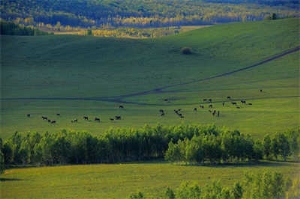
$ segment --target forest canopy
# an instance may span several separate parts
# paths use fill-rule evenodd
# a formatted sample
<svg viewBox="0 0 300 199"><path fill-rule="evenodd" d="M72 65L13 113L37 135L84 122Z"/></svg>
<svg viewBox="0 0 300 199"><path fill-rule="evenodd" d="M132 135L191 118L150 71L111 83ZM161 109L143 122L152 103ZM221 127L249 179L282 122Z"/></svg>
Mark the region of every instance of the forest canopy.
<svg viewBox="0 0 300 199"><path fill-rule="evenodd" d="M221 23L240 21L252 21L265 19L275 13L279 18L286 17L299 16L299 1L271 0L266 1L258 0L227 0L223 1L219 0L183 0L179 1L163 0L115 0L111 1L105 0L71 0L73 1L57 0L42 1L38 0L3 0L0 6L1 18L8 21L13 21L18 24L31 25L38 27L53 27L58 28L61 26L65 26L87 28L112 27L163 27L185 25L199 25Z"/></svg>

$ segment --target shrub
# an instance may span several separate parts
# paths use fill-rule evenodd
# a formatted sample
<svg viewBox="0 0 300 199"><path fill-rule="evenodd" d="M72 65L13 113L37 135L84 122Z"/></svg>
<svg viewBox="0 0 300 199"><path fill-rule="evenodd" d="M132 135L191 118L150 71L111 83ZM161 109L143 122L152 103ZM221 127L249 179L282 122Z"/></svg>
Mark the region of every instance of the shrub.
<svg viewBox="0 0 300 199"><path fill-rule="evenodd" d="M190 47L185 47L181 48L181 53L185 55L193 54L192 53L192 51Z"/></svg>

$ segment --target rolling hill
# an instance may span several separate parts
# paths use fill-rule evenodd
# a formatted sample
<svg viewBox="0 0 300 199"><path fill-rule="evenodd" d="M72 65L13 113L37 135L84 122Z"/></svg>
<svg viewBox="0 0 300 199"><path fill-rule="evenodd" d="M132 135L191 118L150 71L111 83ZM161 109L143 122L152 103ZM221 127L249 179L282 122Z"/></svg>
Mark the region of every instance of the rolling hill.
<svg viewBox="0 0 300 199"><path fill-rule="evenodd" d="M110 127L138 127L148 124L204 123L210 123L231 128L237 128L243 132L259 136L265 133L273 133L299 127L299 18L281 20L227 24L214 26L164 38L143 40L107 38L68 35L31 37L17 36L1 36L1 77L2 81L1 90L1 137L6 137L16 131L56 131L62 129L86 130L97 134ZM81 119L83 115L102 117L102 124L81 121L74 125L69 122L74 118ZM211 98L215 108L221 112L221 118L212 117L208 112L207 102L203 102L203 98ZM231 96L232 100L240 103L243 99L252 102L252 106L241 106L238 110L226 97ZM56 118L57 124L40 123L42 114ZM186 117L181 120L171 112L176 108L182 108ZM122 122L111 122L108 118L116 115L125 116ZM182 47L190 47L193 53L189 55L183 55L180 51ZM161 108L167 110L166 117L160 117L157 111ZM206 109L193 112L193 108L205 104ZM117 107L122 103L126 108L121 110ZM25 118L28 113L32 114L30 118ZM57 112L62 117L56 117Z"/></svg>

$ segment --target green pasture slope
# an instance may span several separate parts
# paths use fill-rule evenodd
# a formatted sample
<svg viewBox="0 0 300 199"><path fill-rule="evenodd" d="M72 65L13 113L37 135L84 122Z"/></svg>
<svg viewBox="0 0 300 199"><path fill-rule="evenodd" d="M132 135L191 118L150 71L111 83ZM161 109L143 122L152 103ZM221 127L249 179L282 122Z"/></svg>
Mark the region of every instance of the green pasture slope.
<svg viewBox="0 0 300 199"><path fill-rule="evenodd" d="M111 127L140 127L146 124L155 125L159 123L164 125L189 124L214 124L232 129L238 129L244 134L248 133L256 137L262 137L267 133L271 134L291 128L299 128L299 49L299 19L285 19L281 20L220 25L188 32L174 36L150 40L140 40L71 36L51 36L31 37L1 36L1 128L0 137L5 139L16 131L25 132L31 131L52 132L67 129L79 131L88 131L96 135ZM282 163L270 162L256 165L214 166L179 166L166 163L95 165L9 169L1 176L0 195L5 198L126 198L132 193L143 192L147 198L155 198L163 195L167 187L175 189L184 181L196 181L201 187L217 178L225 186L231 186L234 182L242 180L244 172L256 173L266 170L281 172L286 176L294 177L299 173L299 165L295 163ZM214 109L220 111L220 117L213 117L208 111L208 103L202 101L212 98ZM185 46L191 47L192 55L182 55L179 50ZM172 111L181 107L184 118L180 118ZM55 125L42 120L41 115L57 121ZM120 114L123 120L110 122L109 118ZM226 99L230 95L233 101L238 102L239 110ZM159 109L165 109L165 116L160 116ZM90 121L83 121L83 115L90 116ZM93 117L100 117L101 123L94 122ZM253 105L241 104L242 99ZM78 123L69 122L78 117ZM121 103L125 109L118 109ZM202 110L200 104L206 106ZM196 106L198 111L192 111ZM30 113L30 117L25 116Z"/></svg>
<svg viewBox="0 0 300 199"><path fill-rule="evenodd" d="M196 30L173 36L156 39L141 40L91 37L69 35L32 37L20 36L1 36L1 137L6 138L16 131L23 132L33 131L52 132L63 129L79 131L88 131L94 134L99 134L111 127L140 127L146 124L155 125L159 123L164 125L185 124L214 124L234 129L260 137L267 133L273 133L299 127L299 48L299 19L285 19L281 20L227 24ZM212 98L214 109L220 111L220 117L213 117L208 111L208 103L202 100ZM180 49L185 46L191 47L193 55L181 55ZM232 100L238 102L240 109L230 104L226 96L231 96ZM172 111L181 107L184 118L180 118ZM42 115L56 121L56 125L41 120ZM123 116L121 121L109 121L116 115ZM239 102L242 98L253 105L244 105ZM165 109L165 117L160 116L159 109ZM94 117L100 117L100 124L94 121ZM82 116L89 116L89 121L84 121ZM70 123L75 118L79 119L77 123ZM200 109L198 105L205 105L205 109ZM125 109L118 109L121 103ZM196 106L199 111L192 111Z"/></svg>

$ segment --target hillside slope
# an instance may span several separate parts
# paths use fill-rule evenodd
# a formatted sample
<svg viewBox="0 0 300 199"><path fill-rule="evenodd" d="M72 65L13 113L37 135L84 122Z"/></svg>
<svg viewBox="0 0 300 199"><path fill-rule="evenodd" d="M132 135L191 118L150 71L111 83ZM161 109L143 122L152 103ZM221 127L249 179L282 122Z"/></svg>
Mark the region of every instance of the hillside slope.
<svg viewBox="0 0 300 199"><path fill-rule="evenodd" d="M181 34L174 36L150 40L140 40L71 36L47 36L35 37L1 36L1 109L2 113L1 124L1 135L8 135L16 131L51 131L63 129L87 130L97 134L110 127L140 127L146 124L162 124L171 125L180 123L203 124L211 123L221 126L226 126L259 136L263 133L280 131L299 127L299 45L299 19L287 19L283 20L218 25ZM212 117L207 108L195 112L191 111L200 104L209 105L201 100L212 97L215 110L221 111L220 118ZM101 117L101 125L91 122L80 122L75 125L69 122L75 118L82 118L84 114L93 117ZM237 102L243 99L252 102L253 106L242 106L238 109L228 103L227 95ZM40 122L41 115L56 117L57 121L55 125ZM182 55L180 49L185 46L191 47L192 55ZM173 110L180 108L184 110L184 118L177 117ZM122 115L122 122L112 122L108 119L116 115ZM166 117L162 118L158 113L159 108L166 110ZM118 110L119 104L126 104L126 110ZM57 119L56 112L65 116ZM23 116L32 113L30 120ZM224 107L221 102L227 102Z"/></svg>

